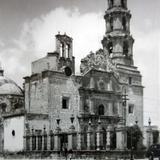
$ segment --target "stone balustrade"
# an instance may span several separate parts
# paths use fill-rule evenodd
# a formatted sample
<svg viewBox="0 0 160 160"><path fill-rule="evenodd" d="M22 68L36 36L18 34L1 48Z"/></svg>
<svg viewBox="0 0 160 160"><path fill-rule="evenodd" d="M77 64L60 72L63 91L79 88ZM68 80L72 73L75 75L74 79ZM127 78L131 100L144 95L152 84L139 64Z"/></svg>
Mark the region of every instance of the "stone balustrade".
<svg viewBox="0 0 160 160"><path fill-rule="evenodd" d="M84 132L85 131L75 131L75 128L73 124L73 116L72 119L72 124L70 128L69 127L68 132L63 132L60 127L59 124L59 120L57 120L58 122L57 128L53 131L52 130L48 132L46 131L45 127L41 130L31 129L27 128L26 133L24 137L25 149L27 151L63 151L67 150L67 151L71 150L75 150L79 151L84 150L90 151L91 150L95 150L100 151L105 150L107 151L116 149L119 150L123 150L125 147L125 143L123 142L125 134L125 133L122 126L119 127L121 128L114 129L111 125L106 128L106 130L102 129L101 122L99 118L97 129L96 130L92 128L91 120L90 122L89 120L88 128L89 129ZM113 136L118 136L118 139L121 139L120 140L116 140L116 143L114 143L115 137Z"/></svg>

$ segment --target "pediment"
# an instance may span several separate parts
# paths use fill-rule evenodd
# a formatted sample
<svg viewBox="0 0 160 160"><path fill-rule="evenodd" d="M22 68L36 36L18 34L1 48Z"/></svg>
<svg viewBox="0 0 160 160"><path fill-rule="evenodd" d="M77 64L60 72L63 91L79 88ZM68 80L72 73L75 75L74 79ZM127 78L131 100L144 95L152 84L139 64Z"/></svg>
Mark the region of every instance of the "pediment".
<svg viewBox="0 0 160 160"><path fill-rule="evenodd" d="M115 75L115 76L119 77L119 75L116 68L116 67L115 63L114 65L110 57L109 56L108 52L105 48L103 49L99 49L96 53L90 52L91 53L86 56L86 57L81 60L81 64L80 68L81 74L85 74L86 73L93 68L101 71L113 72Z"/></svg>

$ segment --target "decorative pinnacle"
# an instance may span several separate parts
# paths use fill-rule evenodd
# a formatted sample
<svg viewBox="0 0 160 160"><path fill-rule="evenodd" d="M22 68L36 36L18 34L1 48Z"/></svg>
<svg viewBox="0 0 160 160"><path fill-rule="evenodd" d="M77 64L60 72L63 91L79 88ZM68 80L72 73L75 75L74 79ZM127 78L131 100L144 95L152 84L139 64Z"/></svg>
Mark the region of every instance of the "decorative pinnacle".
<svg viewBox="0 0 160 160"><path fill-rule="evenodd" d="M151 118L149 118L148 123L150 127L151 124Z"/></svg>
<svg viewBox="0 0 160 160"><path fill-rule="evenodd" d="M72 114L70 118L72 125L74 121L74 115Z"/></svg>
<svg viewBox="0 0 160 160"><path fill-rule="evenodd" d="M99 118L98 123L100 126L101 122L101 119Z"/></svg>
<svg viewBox="0 0 160 160"><path fill-rule="evenodd" d="M4 70L2 68L1 61L0 64L0 76L3 76L4 74Z"/></svg>
<svg viewBox="0 0 160 160"><path fill-rule="evenodd" d="M32 134L34 134L34 130L32 125Z"/></svg>
<svg viewBox="0 0 160 160"><path fill-rule="evenodd" d="M58 127L60 123L60 119L58 114L58 118L56 120Z"/></svg>
<svg viewBox="0 0 160 160"><path fill-rule="evenodd" d="M91 125L91 120L90 118L88 125L89 124L90 127Z"/></svg>
<svg viewBox="0 0 160 160"><path fill-rule="evenodd" d="M138 120L137 116L135 121L136 125L138 124Z"/></svg>

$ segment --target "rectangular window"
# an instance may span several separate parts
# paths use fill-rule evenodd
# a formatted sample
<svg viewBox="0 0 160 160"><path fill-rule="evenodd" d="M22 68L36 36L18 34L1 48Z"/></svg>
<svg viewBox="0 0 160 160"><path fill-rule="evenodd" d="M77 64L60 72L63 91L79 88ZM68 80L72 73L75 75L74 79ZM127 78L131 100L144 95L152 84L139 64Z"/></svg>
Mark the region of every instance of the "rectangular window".
<svg viewBox="0 0 160 160"><path fill-rule="evenodd" d="M68 109L69 107L69 98L67 97L63 97L62 100L62 109Z"/></svg>
<svg viewBox="0 0 160 160"><path fill-rule="evenodd" d="M114 115L117 114L118 114L118 108L116 103L113 103L113 110L112 111Z"/></svg>
<svg viewBox="0 0 160 160"><path fill-rule="evenodd" d="M128 108L128 112L129 114L133 114L134 112L134 105L133 104L129 104Z"/></svg>
<svg viewBox="0 0 160 160"><path fill-rule="evenodd" d="M129 77L129 85L133 84L132 83L132 77Z"/></svg>

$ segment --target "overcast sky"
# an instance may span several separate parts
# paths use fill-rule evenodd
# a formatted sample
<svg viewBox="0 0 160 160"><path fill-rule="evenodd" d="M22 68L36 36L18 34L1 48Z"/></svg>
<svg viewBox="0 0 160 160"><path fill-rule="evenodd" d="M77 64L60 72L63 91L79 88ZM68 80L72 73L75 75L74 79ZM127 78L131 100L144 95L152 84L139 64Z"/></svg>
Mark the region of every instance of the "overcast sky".
<svg viewBox="0 0 160 160"><path fill-rule="evenodd" d="M79 72L80 59L87 55L91 50L94 51L98 50L101 46L100 40L101 41L105 32L105 24L103 18L104 13L107 8L107 0L51 0L0 0L0 60L5 71L5 75L13 79L22 87L23 77L31 74L31 67L30 69L31 62L46 55L46 52L54 51L55 47L55 41L54 36L59 31L62 33L66 32L66 33L74 38L74 55L76 58L76 72ZM143 85L145 86L144 93L144 121L146 125L149 117L151 117L152 123L160 126L160 74L160 68L159 64L160 60L160 20L159 16L160 0L128 0L128 7L131 11L132 15L131 24L131 33L135 39L134 50L134 56L135 64L139 69L143 76Z"/></svg>

